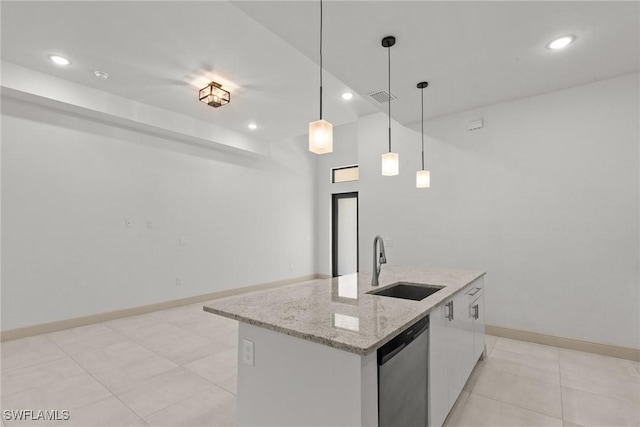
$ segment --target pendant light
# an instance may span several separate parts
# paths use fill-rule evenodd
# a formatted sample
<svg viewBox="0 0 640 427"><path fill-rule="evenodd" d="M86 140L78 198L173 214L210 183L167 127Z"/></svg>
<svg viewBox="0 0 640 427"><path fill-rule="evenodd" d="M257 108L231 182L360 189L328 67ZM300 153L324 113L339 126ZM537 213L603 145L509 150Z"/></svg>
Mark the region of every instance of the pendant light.
<svg viewBox="0 0 640 427"><path fill-rule="evenodd" d="M391 150L391 96L390 84L391 80L391 71L390 48L395 45L396 40L394 36L387 36L382 39L382 46L388 49L388 94L389 98L388 107L388 122L389 152L382 155L382 175L387 176L394 176L399 174L399 158L398 153L393 153Z"/></svg>
<svg viewBox="0 0 640 427"><path fill-rule="evenodd" d="M424 166L424 88L428 87L428 82L424 81L417 84L417 88L421 89L421 105L422 125L421 129L422 141L422 169L416 172L416 188L430 188L430 171L426 170Z"/></svg>
<svg viewBox="0 0 640 427"><path fill-rule="evenodd" d="M323 88L322 84L323 80L322 56L323 4L322 0L320 0L320 119L309 123L309 151L318 154L332 153L333 149L333 145L332 124L322 118L323 106Z"/></svg>

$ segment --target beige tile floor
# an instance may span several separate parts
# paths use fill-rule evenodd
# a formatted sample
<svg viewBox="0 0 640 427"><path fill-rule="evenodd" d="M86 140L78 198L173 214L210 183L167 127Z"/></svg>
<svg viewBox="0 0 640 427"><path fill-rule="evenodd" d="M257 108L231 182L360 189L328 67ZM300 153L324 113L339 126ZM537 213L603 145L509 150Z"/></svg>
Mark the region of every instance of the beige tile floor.
<svg viewBox="0 0 640 427"><path fill-rule="evenodd" d="M502 338L486 336L488 358L478 363L456 405L445 423L445 427L474 426L496 427L501 426L557 426L561 427L598 426L640 426L640 363L631 361Z"/></svg>
<svg viewBox="0 0 640 427"><path fill-rule="evenodd" d="M1 343L1 409L68 409L72 419L64 422L19 422L3 419L2 426L26 425L103 426L229 426L235 424L237 381L237 322L202 312L202 303ZM477 366L446 423L447 427L468 426L507 427L524 426L640 426L640 363L495 337L487 336L488 358Z"/></svg>

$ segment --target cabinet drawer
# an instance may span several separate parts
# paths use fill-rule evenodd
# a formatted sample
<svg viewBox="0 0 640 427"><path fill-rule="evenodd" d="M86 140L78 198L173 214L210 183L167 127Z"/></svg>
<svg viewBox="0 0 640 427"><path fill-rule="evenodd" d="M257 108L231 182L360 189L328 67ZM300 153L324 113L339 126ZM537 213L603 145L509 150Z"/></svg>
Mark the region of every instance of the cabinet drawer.
<svg viewBox="0 0 640 427"><path fill-rule="evenodd" d="M483 295L484 289L483 282L483 278L479 278L470 284L465 291L464 291L470 302L474 301L479 297Z"/></svg>

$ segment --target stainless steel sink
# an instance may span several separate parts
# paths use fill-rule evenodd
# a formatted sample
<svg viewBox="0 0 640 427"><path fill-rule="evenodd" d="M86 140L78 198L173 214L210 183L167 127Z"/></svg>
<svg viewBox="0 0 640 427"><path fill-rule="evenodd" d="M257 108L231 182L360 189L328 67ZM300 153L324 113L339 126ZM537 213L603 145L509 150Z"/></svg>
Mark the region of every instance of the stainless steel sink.
<svg viewBox="0 0 640 427"><path fill-rule="evenodd" d="M397 282L382 289L368 292L366 293L375 295L420 301L444 288L441 286L404 282Z"/></svg>

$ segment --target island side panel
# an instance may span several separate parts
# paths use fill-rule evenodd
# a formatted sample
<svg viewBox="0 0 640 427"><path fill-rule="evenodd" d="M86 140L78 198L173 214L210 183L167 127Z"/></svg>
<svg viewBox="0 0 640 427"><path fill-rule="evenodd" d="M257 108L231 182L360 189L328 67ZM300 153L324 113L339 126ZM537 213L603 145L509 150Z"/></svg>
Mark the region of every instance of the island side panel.
<svg viewBox="0 0 640 427"><path fill-rule="evenodd" d="M365 426L378 427L378 375L377 352L375 351L368 355L361 357L361 417L361 426Z"/></svg>
<svg viewBox="0 0 640 427"><path fill-rule="evenodd" d="M375 364L375 353L364 357L241 322L239 327L238 368L238 393L237 426L344 426L377 425L377 372ZM243 363L243 340L254 342L254 367Z"/></svg>

